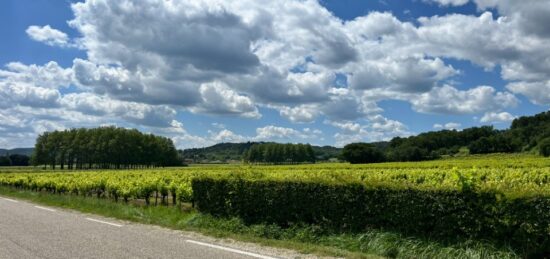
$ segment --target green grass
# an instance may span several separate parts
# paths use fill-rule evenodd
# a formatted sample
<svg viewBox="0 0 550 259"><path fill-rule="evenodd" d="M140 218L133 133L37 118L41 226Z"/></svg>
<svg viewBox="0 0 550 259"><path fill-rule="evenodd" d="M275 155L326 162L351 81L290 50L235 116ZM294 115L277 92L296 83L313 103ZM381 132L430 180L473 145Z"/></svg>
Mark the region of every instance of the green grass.
<svg viewBox="0 0 550 259"><path fill-rule="evenodd" d="M191 210L183 212L176 207L127 205L123 203L116 203L110 200L68 195L57 195L19 190L8 187L0 186L0 194L6 196L22 199L46 205L59 207L142 223L157 225L173 229L194 231L213 236L259 243L265 245L292 249L305 253L353 258L376 258L380 257L401 258L519 258L511 249L495 247L487 243L472 240L450 243L444 243L433 240L404 236L400 234L375 230L360 234L340 233L332 233L316 226L300 225L284 229L275 225L247 225L237 218L221 219L198 213Z"/></svg>

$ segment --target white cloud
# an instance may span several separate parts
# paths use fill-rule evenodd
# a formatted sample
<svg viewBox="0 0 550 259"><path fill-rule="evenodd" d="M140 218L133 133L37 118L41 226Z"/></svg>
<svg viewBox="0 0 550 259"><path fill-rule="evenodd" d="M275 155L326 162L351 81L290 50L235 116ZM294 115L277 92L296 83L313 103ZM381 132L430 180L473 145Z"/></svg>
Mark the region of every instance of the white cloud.
<svg viewBox="0 0 550 259"><path fill-rule="evenodd" d="M41 27L40 26L32 25L27 28L26 31L27 35L32 39L36 41L42 42L48 45L53 46L59 46L64 47L69 46L69 38L67 34L56 29L50 27L50 25L46 25Z"/></svg>
<svg viewBox="0 0 550 259"><path fill-rule="evenodd" d="M310 105L304 104L306 105L302 105L294 107L282 106L278 107L281 116L293 122L298 123L308 123L313 122L320 113L318 105Z"/></svg>
<svg viewBox="0 0 550 259"><path fill-rule="evenodd" d="M343 133L347 133L351 134L355 133L359 133L361 130L362 129L360 124L359 123L351 122L341 122L329 121L325 121L325 123L331 125L340 129L343 130Z"/></svg>
<svg viewBox="0 0 550 259"><path fill-rule="evenodd" d="M0 100L1 98L0 107L4 108L16 106L45 107L58 107L61 94L57 88L66 87L71 83L71 74L70 70L63 69L54 62L50 62L43 66L32 65L28 66L20 63L10 63L6 65L7 70L0 70Z"/></svg>
<svg viewBox="0 0 550 259"><path fill-rule="evenodd" d="M454 122L450 122L443 125L441 124L434 124L433 127L435 129L440 129L455 130L459 129L461 126L461 124L459 123Z"/></svg>
<svg viewBox="0 0 550 259"><path fill-rule="evenodd" d="M79 94L68 94L63 96L61 103L65 109L77 111L86 114L95 116L119 118L135 124L148 126L163 127L171 126L172 121L176 114L175 110L169 107L160 105L158 106L154 106L141 103L114 100L104 96L100 96L88 93L81 93Z"/></svg>
<svg viewBox="0 0 550 259"><path fill-rule="evenodd" d="M276 126L272 125L270 125L263 127L256 129L256 135L253 139L260 141L274 140L285 141L290 141L294 139L306 139L311 137L312 135L290 128Z"/></svg>
<svg viewBox="0 0 550 259"><path fill-rule="evenodd" d="M216 133L211 133L211 139L215 141L215 143L228 142L242 142L246 140L246 137L236 134L231 131L226 129L223 129Z"/></svg>
<svg viewBox="0 0 550 259"><path fill-rule="evenodd" d="M412 134L408 130L407 126L400 122L395 120L388 119L380 115L369 116L366 124L362 125L354 122L343 122L325 121L325 123L343 130L334 134L335 146L341 147L347 144L355 142L366 142L387 141L397 136L408 136Z"/></svg>
<svg viewBox="0 0 550 259"><path fill-rule="evenodd" d="M172 125L178 112L188 111L219 116L261 117L258 107L273 109L293 123L312 123L321 118L340 130L338 137L340 144L352 139L375 140L409 132L401 122L379 116L382 111L378 104L386 99L410 102L415 112L449 114L501 114L503 110L517 106L519 102L514 94L523 95L536 105L550 104L550 27L542 25L549 23L550 4L538 0L513 1L474 0L481 13L473 15L451 14L420 18L413 22L401 21L390 13L374 11L349 21L341 20L315 0L293 1L208 0L188 1L87 1L71 4L75 18L68 23L78 34L73 40L67 34L48 26L30 26L26 31L31 39L53 46L82 48L87 59L75 59L72 66L64 68L53 61L43 65L27 65L13 61L0 71L0 107L16 109L22 118L15 124L26 128L28 132L35 132L39 127L29 127L34 121L44 129L82 124L107 123L153 128L158 132L185 132L182 126ZM488 70L500 68L502 79L507 81L506 90L498 90L490 86L465 87L459 84L462 76L470 76L450 65L447 60L464 60ZM272 125L253 136L244 138L269 137L291 139L307 139L308 132ZM239 134L231 135L229 130L201 136L188 135L181 140L196 143L210 143L216 139L238 139ZM427 0L446 7L464 5L467 0ZM4 129L3 136L21 137L1 124ZM64 94L65 88L75 85L77 93ZM14 119L4 114L6 122Z"/></svg>
<svg viewBox="0 0 550 259"><path fill-rule="evenodd" d="M508 84L506 88L515 93L518 93L524 95L532 101L533 103L541 105L550 105L550 80L546 81L530 82L516 82Z"/></svg>
<svg viewBox="0 0 550 259"><path fill-rule="evenodd" d="M439 82L459 73L450 66L445 65L442 60L438 58L434 59L429 59L413 57L409 57L402 59L387 56L384 60L368 61L360 65L362 66L351 78L351 86L357 89L363 89L384 88L407 92L423 92L431 89Z"/></svg>
<svg viewBox="0 0 550 259"><path fill-rule="evenodd" d="M310 143L318 140L322 140L322 131L317 129L307 128L302 129L301 131L296 129L271 125L256 128L256 135L252 136L239 135L228 129L222 129L218 131L208 131L207 136L199 136L190 134L181 127L181 129L178 134L174 134L172 138L178 148L187 148L207 146L222 142L234 142L257 141L267 141L290 142L306 142Z"/></svg>
<svg viewBox="0 0 550 259"><path fill-rule="evenodd" d="M493 112L486 112L480 120L480 122L485 123L492 123L509 122L515 119L515 116L507 112L499 112L501 113Z"/></svg>
<svg viewBox="0 0 550 259"><path fill-rule="evenodd" d="M197 107L191 109L192 111L200 113L208 113L222 115L237 115L248 118L260 118L261 116L257 108L249 97L240 95L223 83L221 82L214 82L201 85L199 90L202 100L201 104Z"/></svg>
<svg viewBox="0 0 550 259"><path fill-rule="evenodd" d="M422 94L411 101L413 105L413 109L420 112L433 113L469 114L515 107L519 101L515 96L507 92L498 92L493 88L489 86L481 86L463 91L457 89L447 85L442 87L438 87L427 93Z"/></svg>
<svg viewBox="0 0 550 259"><path fill-rule="evenodd" d="M457 14L419 18L419 25L400 21L389 13L372 12L367 15L345 22L334 16L316 1L289 1L262 3L247 1L214 1L180 2L152 1L132 4L133 8L124 8L124 1L110 2L87 2L74 4L75 19L69 23L82 34L81 41L89 57L89 71L101 70L88 77L81 61L75 68L77 78L82 84L92 86L119 99L157 104L174 104L188 107L201 106L201 95L198 90L205 84L221 83L255 103L276 104L281 115L295 122L311 122L320 114L347 120L366 116L359 106L363 105L352 97L341 98L330 93L336 72L345 74L351 86L359 91L350 93L358 97L364 91L407 93L426 93L461 73L444 62L444 58L466 59L489 69L499 64L505 69L519 62L531 73L540 59L529 53L529 47L542 49L543 43L525 36L515 23L516 17L495 19L489 11L477 17ZM463 5L466 0L437 0L440 5ZM133 17L138 17L136 26L122 26ZM317 115L305 107L319 106ZM216 113L231 112L232 107L222 106L229 109L222 112L215 109ZM348 112L330 112L341 108ZM254 111L244 115L255 117ZM198 31L208 32L198 37ZM305 111L305 115L299 116L298 111Z"/></svg>
<svg viewBox="0 0 550 259"><path fill-rule="evenodd" d="M442 6L461 6L466 4L470 1L468 0L422 0L425 2L431 2L436 3Z"/></svg>
<svg viewBox="0 0 550 259"><path fill-rule="evenodd" d="M37 87L57 89L63 87L68 87L72 82L72 70L70 69L60 67L56 62L51 61L41 66L33 64L31 65L27 65L17 62L11 62L5 65L6 70L0 70L0 81L24 85L31 87Z"/></svg>

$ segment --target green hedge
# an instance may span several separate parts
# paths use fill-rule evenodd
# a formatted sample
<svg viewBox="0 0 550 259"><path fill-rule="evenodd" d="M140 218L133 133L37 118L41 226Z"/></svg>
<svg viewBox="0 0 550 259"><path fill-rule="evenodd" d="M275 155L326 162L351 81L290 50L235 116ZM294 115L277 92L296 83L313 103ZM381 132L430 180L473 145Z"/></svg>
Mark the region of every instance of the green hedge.
<svg viewBox="0 0 550 259"><path fill-rule="evenodd" d="M339 231L359 231L371 228L383 228L401 232L407 234L422 235L446 239L467 238L488 239L509 244L527 255L538 255L550 253L550 197L509 198L495 193L481 193L473 191L396 189L385 187L373 187L358 183L334 184L306 181L287 181L263 179L250 180L239 178L204 178L193 179L192 184L194 200L199 211L217 216L225 217L238 216L248 223L275 223L284 227L299 223L319 225Z"/></svg>

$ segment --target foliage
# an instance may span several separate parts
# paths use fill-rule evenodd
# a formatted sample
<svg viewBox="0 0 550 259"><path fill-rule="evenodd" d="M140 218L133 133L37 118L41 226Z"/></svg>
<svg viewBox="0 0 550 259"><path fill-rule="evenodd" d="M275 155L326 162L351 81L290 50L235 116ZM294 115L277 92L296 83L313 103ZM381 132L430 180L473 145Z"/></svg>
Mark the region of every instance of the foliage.
<svg viewBox="0 0 550 259"><path fill-rule="evenodd" d="M541 195L513 197L497 192L476 190L475 185L479 183L471 179L472 175L457 177L456 189L409 187L396 183L346 180L330 181L323 179L282 179L274 174L257 179L237 176L200 177L193 180L193 192L199 211L222 217L240 217L248 224L261 223L271 223L284 227L288 227L300 223L317 225L338 231L349 231L360 232L370 228L388 229L402 233L435 237L443 239L458 237L493 240L497 242L504 240L527 255L538 255L550 252L550 196Z"/></svg>
<svg viewBox="0 0 550 259"><path fill-rule="evenodd" d="M315 154L310 144L289 144L267 143L264 144L260 144L254 145L245 153L244 158L245 161L251 163L270 163L274 164L293 163L302 163L306 162L311 163L315 163Z"/></svg>
<svg viewBox="0 0 550 259"><path fill-rule="evenodd" d="M549 157L550 155L550 138L545 138L547 139L542 140L539 145L539 152L542 156L547 157Z"/></svg>
<svg viewBox="0 0 550 259"><path fill-rule="evenodd" d="M383 162L385 159L384 154L379 149L372 145L363 143L353 143L347 145L343 148L342 155L343 158L353 164L364 163L370 163Z"/></svg>
<svg viewBox="0 0 550 259"><path fill-rule="evenodd" d="M74 168L78 169L89 168L134 168L138 166L144 166L148 167L181 165L174 145L170 139L149 134L144 134L136 130L129 130L124 128L108 127L101 127L93 129L74 129L62 131L45 132L37 138L33 156L33 165L49 165L54 169L57 163L63 170L65 165L70 169Z"/></svg>
<svg viewBox="0 0 550 259"><path fill-rule="evenodd" d="M0 166L29 166L30 157L29 157L25 155L16 154L12 154L12 155L7 154L4 156L0 156Z"/></svg>
<svg viewBox="0 0 550 259"><path fill-rule="evenodd" d="M191 160L195 163L203 161L210 161L208 162L219 161L226 162L229 160L235 160L239 161L242 159L243 155L252 145L257 144L256 142L248 142L244 143L220 143L209 147L199 148L194 148L186 149L180 152L183 158L187 160Z"/></svg>
<svg viewBox="0 0 550 259"><path fill-rule="evenodd" d="M11 154L13 155L9 155L9 160L11 161L11 165L14 166L29 166L30 158L29 156L17 154Z"/></svg>
<svg viewBox="0 0 550 259"><path fill-rule="evenodd" d="M187 160L194 163L200 163L204 162L209 163L216 162L220 162L224 163L234 161L240 161L244 159L247 152L253 145L268 144L272 144L272 142L246 142L244 143L220 143L212 146L201 148L192 148L179 151L183 159ZM328 161L330 158L335 159L339 157L342 149L330 146L312 146L315 157L317 161Z"/></svg>
<svg viewBox="0 0 550 259"><path fill-rule="evenodd" d="M5 156L0 156L0 166L11 166L11 159L10 161L9 157Z"/></svg>
<svg viewBox="0 0 550 259"><path fill-rule="evenodd" d="M531 150L537 146L544 138L550 138L550 110L533 116L526 116L515 119L512 123L510 129L504 130L496 130L491 126L474 127L461 130L445 130L422 133L416 136L411 136L406 138L398 137L394 138L389 142L389 146L380 146L380 148L385 154L387 161L415 161L436 159L443 155L453 155L459 153L461 147L468 147L470 154L507 153L512 153Z"/></svg>

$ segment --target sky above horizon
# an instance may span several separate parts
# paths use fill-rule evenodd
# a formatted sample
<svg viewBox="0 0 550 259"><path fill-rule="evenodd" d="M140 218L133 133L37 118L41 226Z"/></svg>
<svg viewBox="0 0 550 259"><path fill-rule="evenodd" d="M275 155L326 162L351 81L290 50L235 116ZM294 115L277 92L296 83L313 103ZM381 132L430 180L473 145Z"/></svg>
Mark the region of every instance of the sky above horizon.
<svg viewBox="0 0 550 259"><path fill-rule="evenodd" d="M32 147L37 135L45 131L110 125L132 128L172 138L178 148L202 147L222 142L266 141L293 142L341 146L353 142L373 142L435 130L491 125L497 128L507 128L515 117L548 111L550 103L550 0L507 1L487 0L299 0L294 1L220 0L75 1L41 0L5 0L0 2L0 148Z"/></svg>

